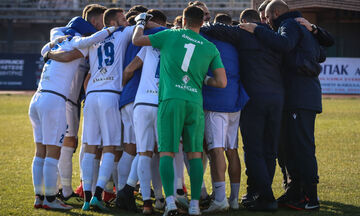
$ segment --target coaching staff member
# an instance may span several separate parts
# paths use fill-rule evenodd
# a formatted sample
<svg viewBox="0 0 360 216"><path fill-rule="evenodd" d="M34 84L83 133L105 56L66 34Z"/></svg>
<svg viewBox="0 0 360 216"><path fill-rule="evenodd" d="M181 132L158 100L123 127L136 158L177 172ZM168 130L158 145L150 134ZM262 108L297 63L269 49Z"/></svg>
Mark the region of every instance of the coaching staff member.
<svg viewBox="0 0 360 216"><path fill-rule="evenodd" d="M322 112L321 95L321 86L317 75L300 73L300 66L303 66L301 59L305 59L311 62L316 62L320 60L320 47L318 43L311 33L307 29L296 22L294 18L301 17L300 12L289 12L288 4L279 0L270 2L265 11L268 22L275 31L275 32L256 24L241 24L242 28L252 33L263 42L274 49L284 53L284 64L285 104L284 108L285 114L283 117L286 122L288 131L284 133L287 142L286 151L287 158L292 160L286 160L286 165L292 161L293 173L289 173L292 179L300 184L299 191L303 190L308 200L304 199L294 200L287 205L297 209L315 210L320 207L317 196L317 185L319 181L317 163L315 152L314 130L316 114Z"/></svg>

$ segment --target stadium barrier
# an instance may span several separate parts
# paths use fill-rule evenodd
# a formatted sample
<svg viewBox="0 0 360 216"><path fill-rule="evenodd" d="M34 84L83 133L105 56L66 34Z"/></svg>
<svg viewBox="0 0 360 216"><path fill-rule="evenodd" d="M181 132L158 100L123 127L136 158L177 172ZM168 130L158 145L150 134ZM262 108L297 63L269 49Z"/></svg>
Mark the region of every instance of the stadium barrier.
<svg viewBox="0 0 360 216"><path fill-rule="evenodd" d="M43 65L43 58L38 54L8 54L4 53L0 55L0 90L36 90L41 74ZM319 76L320 81L322 88L322 93L327 94L360 94L360 58L335 58L329 57L325 62L321 64L322 68L321 74Z"/></svg>

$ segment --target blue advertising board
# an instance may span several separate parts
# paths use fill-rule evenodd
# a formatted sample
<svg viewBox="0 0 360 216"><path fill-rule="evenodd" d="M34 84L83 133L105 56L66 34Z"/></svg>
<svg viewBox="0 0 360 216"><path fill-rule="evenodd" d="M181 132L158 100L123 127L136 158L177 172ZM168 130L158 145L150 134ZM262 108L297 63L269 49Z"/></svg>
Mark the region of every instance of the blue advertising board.
<svg viewBox="0 0 360 216"><path fill-rule="evenodd" d="M0 53L0 90L36 90L41 74L43 65L43 61L40 54L12 54Z"/></svg>

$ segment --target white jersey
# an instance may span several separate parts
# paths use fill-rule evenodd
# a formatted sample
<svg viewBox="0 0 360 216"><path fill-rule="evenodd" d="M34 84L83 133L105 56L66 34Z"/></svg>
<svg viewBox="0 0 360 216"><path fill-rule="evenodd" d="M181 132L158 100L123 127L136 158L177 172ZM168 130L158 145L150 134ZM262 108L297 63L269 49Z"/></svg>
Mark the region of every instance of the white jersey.
<svg viewBox="0 0 360 216"><path fill-rule="evenodd" d="M132 37L134 26L129 27L121 27L115 31L112 35L108 36L105 40L99 43L93 45L89 47L88 51L90 66L90 71L91 77L88 84L87 89L87 93L94 90L110 90L120 92L122 91L122 86L123 60L125 55L126 49Z"/></svg>
<svg viewBox="0 0 360 216"><path fill-rule="evenodd" d="M50 60L44 65L43 70L39 84L38 90L49 90L54 91L63 95L68 98L70 90L70 86L80 64L83 60L83 58L79 58L70 62L59 62L52 60ZM87 37L82 37L76 36L69 40L69 39L63 41L55 46L52 50L63 51L70 51L76 48L82 53L84 57L87 56L88 51L87 47L102 40L109 35L106 29L105 29ZM49 48L49 42L42 50L42 56Z"/></svg>
<svg viewBox="0 0 360 216"><path fill-rule="evenodd" d="M82 58L79 65L76 73L75 74L71 84L69 93L68 98L72 103L77 103L78 101L81 89L85 76L85 75L89 70L89 64L87 59L83 58ZM63 33L70 27L56 27L58 28L53 28L50 32L50 40L53 41L59 37L66 35ZM75 35L77 36L81 36L80 34L76 33Z"/></svg>
<svg viewBox="0 0 360 216"><path fill-rule="evenodd" d="M136 95L134 105L141 104L158 105L158 96L159 74L159 69L160 51L152 46L143 46L137 55L143 62L142 71L140 81Z"/></svg>
<svg viewBox="0 0 360 216"><path fill-rule="evenodd" d="M74 75L78 68L82 59L80 58L69 62L59 62L52 60L50 60L44 65L40 81L38 86L38 90L49 90L54 91L68 97L70 89L70 85L74 77ZM65 40L52 49L54 50L65 51L70 51L75 48L72 42L68 40ZM85 50L79 49L85 57L86 52Z"/></svg>

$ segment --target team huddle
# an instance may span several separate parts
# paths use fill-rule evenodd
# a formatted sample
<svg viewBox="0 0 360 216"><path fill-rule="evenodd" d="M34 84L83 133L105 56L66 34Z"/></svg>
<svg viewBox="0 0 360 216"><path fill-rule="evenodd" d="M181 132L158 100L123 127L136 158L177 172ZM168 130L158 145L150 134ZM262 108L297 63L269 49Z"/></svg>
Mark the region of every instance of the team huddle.
<svg viewBox="0 0 360 216"><path fill-rule="evenodd" d="M216 212L239 208L239 195L241 170L238 152L238 130L240 126L244 148L247 179L247 194L241 198L242 205L249 210L262 211L275 211L279 205L302 210L318 209L317 185L318 181L314 137L314 126L316 114L321 112L321 90L315 67L325 58L321 46L330 46L334 43L331 35L321 28L311 24L298 13L289 11L288 5L280 0L265 0L258 10L247 9L242 12L238 23L225 13L216 15L213 25L209 23L211 16L204 2L193 1L171 25L162 11L138 5L133 7L127 12L120 8L109 8L96 4L87 5L83 10L82 17L73 17L66 26L52 29L50 33L50 41L40 50L45 62L38 88L30 103L29 114L33 129L36 150L32 166L33 182L35 193L35 208L71 210L72 206L65 204L70 198L83 198L82 211L97 209L109 211L108 202L113 199L117 208L137 212L134 192L139 184L143 203L142 214L153 214L155 208L164 211L164 215L178 215L178 208L186 209L189 215L199 215L203 212ZM72 186L72 156L76 149L82 99L84 100L82 138L80 153L81 184L74 193ZM277 158L284 175L284 185L286 192L276 201L271 188ZM209 162L213 192L209 195L202 176ZM230 197L226 197L225 173L227 156L231 192ZM191 196L189 201L184 181L184 166L190 176ZM293 61L302 53L303 62Z"/></svg>

